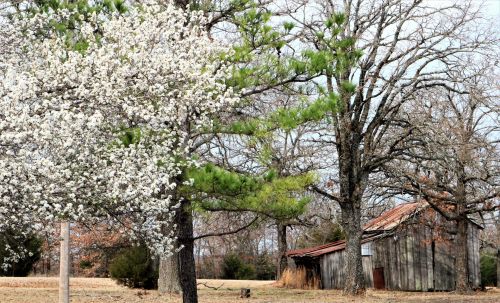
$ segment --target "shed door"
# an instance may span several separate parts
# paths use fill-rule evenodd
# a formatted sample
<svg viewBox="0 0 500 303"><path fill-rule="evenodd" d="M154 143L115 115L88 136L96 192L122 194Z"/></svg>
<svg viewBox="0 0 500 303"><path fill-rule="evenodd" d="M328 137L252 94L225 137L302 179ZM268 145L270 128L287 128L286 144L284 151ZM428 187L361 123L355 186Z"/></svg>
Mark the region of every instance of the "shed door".
<svg viewBox="0 0 500 303"><path fill-rule="evenodd" d="M384 269L383 267L378 267L380 268L376 268L373 270L373 274L374 288L377 289L385 289Z"/></svg>

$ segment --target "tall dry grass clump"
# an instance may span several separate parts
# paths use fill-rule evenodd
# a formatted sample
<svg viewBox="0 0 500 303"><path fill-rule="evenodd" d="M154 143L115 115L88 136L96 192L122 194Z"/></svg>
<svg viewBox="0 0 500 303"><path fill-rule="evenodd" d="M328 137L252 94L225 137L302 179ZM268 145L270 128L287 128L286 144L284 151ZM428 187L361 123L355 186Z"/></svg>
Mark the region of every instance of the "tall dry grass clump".
<svg viewBox="0 0 500 303"><path fill-rule="evenodd" d="M290 288L305 289L320 289L320 280L318 276L307 271L305 267L299 267L295 269L291 269L287 268L283 273L279 282L282 287Z"/></svg>

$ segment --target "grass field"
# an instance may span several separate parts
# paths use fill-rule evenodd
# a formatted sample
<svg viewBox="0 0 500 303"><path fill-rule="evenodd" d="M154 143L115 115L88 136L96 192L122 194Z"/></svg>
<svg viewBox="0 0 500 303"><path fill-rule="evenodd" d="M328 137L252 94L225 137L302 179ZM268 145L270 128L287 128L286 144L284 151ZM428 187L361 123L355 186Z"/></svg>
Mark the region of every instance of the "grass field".
<svg viewBox="0 0 500 303"><path fill-rule="evenodd" d="M450 302L476 302L493 303L500 302L500 290L493 288L485 292L478 292L466 295L442 292L430 293L408 292L378 291L369 290L364 298L358 298L342 297L338 290L298 290L281 288L269 281L244 281L222 280L200 280L199 282L215 287L221 287L217 290L211 289L199 285L200 303L220 303L257 302L262 303L281 302L308 303L347 302L432 302L439 303ZM70 282L72 303L155 303L160 302L167 303L182 302L178 295L160 295L155 291L132 290L116 285L111 279L73 278ZM46 303L57 302L58 288L58 278L7 278L0 278L0 303ZM242 287L251 288L252 297L248 299L239 299L239 294Z"/></svg>

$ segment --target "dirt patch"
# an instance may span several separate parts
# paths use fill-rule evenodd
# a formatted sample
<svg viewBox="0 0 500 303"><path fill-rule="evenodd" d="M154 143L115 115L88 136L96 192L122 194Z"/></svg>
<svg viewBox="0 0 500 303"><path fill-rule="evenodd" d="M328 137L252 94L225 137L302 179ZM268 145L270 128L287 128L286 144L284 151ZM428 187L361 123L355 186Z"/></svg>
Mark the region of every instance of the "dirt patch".
<svg viewBox="0 0 500 303"><path fill-rule="evenodd" d="M288 289L279 287L272 281L205 280L199 280L199 282L219 289L215 290L199 284L199 291L200 303L276 303L292 302L297 303L341 303L345 302L368 303L397 303L404 302L415 303L419 302L442 303L464 303L469 302L492 303L500 302L500 290L493 288L485 292L479 292L468 295L462 295L444 292L429 293L411 292L380 291L368 290L366 296L361 298L349 297L343 297L339 290L310 290ZM72 303L108 303L112 302L123 303L178 303L182 301L179 295L159 295L157 291L132 290L118 285L110 279L72 278L70 282ZM57 302L58 288L58 278L9 278L1 277L0 282L0 303L40 303ZM251 297L247 299L239 298L241 288L251 288Z"/></svg>

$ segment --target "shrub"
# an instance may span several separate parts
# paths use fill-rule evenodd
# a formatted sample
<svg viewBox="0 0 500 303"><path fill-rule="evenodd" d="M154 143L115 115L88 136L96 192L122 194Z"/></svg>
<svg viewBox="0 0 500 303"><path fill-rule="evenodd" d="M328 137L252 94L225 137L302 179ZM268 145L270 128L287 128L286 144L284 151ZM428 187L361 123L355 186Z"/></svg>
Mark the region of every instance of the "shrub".
<svg viewBox="0 0 500 303"><path fill-rule="evenodd" d="M255 279L256 274L255 267L251 264L244 262L241 257L233 253L225 256L223 260L223 279L233 279L244 280Z"/></svg>
<svg viewBox="0 0 500 303"><path fill-rule="evenodd" d="M482 287L483 286L495 286L497 282L497 263L496 256L492 254L482 253L480 259L481 282Z"/></svg>
<svg viewBox="0 0 500 303"><path fill-rule="evenodd" d="M261 280L274 280L276 276L276 265L271 255L267 254L262 254L257 257L255 264L256 275L256 279Z"/></svg>
<svg viewBox="0 0 500 303"><path fill-rule="evenodd" d="M125 250L116 257L115 257L110 265L109 270L112 279L116 280L119 283L131 288L137 288L152 289L157 288L158 275L158 271L147 248L141 246L136 247L132 247Z"/></svg>
<svg viewBox="0 0 500 303"><path fill-rule="evenodd" d="M79 265L81 269L88 269L92 267L93 265L91 261L87 260L81 260Z"/></svg>
<svg viewBox="0 0 500 303"><path fill-rule="evenodd" d="M223 279L236 279L236 276L239 269L242 265L242 261L240 257L234 254L229 254L224 257L223 262Z"/></svg>
<svg viewBox="0 0 500 303"><path fill-rule="evenodd" d="M27 276L32 269L34 264L40 259L41 254L42 240L37 236L32 234L26 236L19 232L16 232L12 230L8 230L0 233L0 266L12 252L6 249L7 244L15 254L20 254L21 258L16 262L7 263L9 266L5 268L4 267L0 267L0 276L13 276L22 277ZM26 253L20 253L24 251Z"/></svg>
<svg viewBox="0 0 500 303"><path fill-rule="evenodd" d="M236 274L236 278L239 280L251 280L256 279L256 272L255 268L253 264L245 263L244 262Z"/></svg>

